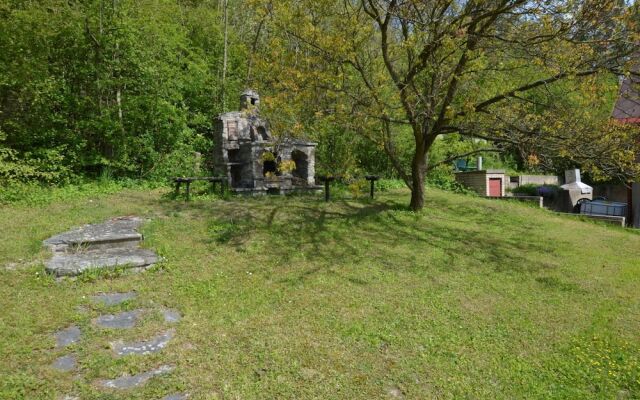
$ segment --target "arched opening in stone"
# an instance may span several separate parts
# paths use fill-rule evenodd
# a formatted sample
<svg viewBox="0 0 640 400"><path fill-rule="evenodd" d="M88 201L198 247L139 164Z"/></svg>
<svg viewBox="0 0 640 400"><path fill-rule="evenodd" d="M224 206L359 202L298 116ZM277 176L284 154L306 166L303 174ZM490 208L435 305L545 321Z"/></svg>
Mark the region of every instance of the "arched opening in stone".
<svg viewBox="0 0 640 400"><path fill-rule="evenodd" d="M265 127L261 126L260 125L257 129L258 135L265 141L269 139L268 136L267 132Z"/></svg>
<svg viewBox="0 0 640 400"><path fill-rule="evenodd" d="M308 156L303 152L299 150L294 150L291 154L291 158L295 164L295 168L292 172L293 177L298 179L306 183L308 176Z"/></svg>
<svg viewBox="0 0 640 400"><path fill-rule="evenodd" d="M278 171L277 164L278 156L277 154L273 154L273 159L267 159L263 160L263 176L276 176L281 174Z"/></svg>

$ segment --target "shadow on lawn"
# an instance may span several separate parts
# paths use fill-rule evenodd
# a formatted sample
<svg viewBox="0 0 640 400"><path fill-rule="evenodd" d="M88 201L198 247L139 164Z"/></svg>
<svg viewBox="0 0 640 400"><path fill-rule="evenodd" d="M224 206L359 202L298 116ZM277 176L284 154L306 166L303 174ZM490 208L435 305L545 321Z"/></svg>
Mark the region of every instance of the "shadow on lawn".
<svg viewBox="0 0 640 400"><path fill-rule="evenodd" d="M557 266L553 256L556 244L546 239L541 232L505 217L492 204L464 203L453 203L441 198L429 199L426 213L414 213L398 202L386 200L373 202L343 201L324 203L314 198L293 198L237 199L212 203L204 202L172 205L173 211L188 211L207 220L211 227L208 243L216 242L242 251L250 239L260 236L266 244L263 249L271 257L285 263L296 263L302 253L305 261L312 261L313 267L304 270L292 281L302 281L320 272L339 273L333 268L335 264L352 263L379 265L385 268L412 268L416 266L446 270L473 268L488 271L512 273L531 273ZM422 258L437 252L441 257L435 265L425 265ZM487 224L501 224L503 229L499 232L482 229ZM357 284L368 283L357 279Z"/></svg>

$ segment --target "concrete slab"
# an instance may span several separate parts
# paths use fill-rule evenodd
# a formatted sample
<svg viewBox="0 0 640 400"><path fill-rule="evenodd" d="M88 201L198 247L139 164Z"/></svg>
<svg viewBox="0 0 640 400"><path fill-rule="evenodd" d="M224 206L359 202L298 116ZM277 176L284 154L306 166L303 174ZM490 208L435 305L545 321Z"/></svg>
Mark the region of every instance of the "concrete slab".
<svg viewBox="0 0 640 400"><path fill-rule="evenodd" d="M56 347L59 348L65 347L75 343L79 341L81 336L81 331L77 326L73 325L69 327L59 331L54 334L56 341Z"/></svg>
<svg viewBox="0 0 640 400"><path fill-rule="evenodd" d="M96 325L102 328L115 329L129 329L134 327L143 311L140 309L111 315L102 315L95 319L94 322Z"/></svg>
<svg viewBox="0 0 640 400"><path fill-rule="evenodd" d="M93 303L97 304L101 304L107 306L114 306L135 298L137 296L136 292L130 291L132 292L118 293L103 293L95 295L91 297Z"/></svg>
<svg viewBox="0 0 640 400"><path fill-rule="evenodd" d="M125 248L114 248L102 250L86 251L75 253L54 253L54 256L46 263L45 268L48 273L52 273L58 277L69 276L76 276L87 270L97 268L114 268L119 267L136 268L147 267L158 262L160 258L151 250L147 249L123 247Z"/></svg>
<svg viewBox="0 0 640 400"><path fill-rule="evenodd" d="M176 331L172 329L161 334L149 340L137 342L129 343L118 342L112 343L112 347L117 356L123 356L132 354L141 355L145 355L161 351L169 342L173 337Z"/></svg>
<svg viewBox="0 0 640 400"><path fill-rule="evenodd" d="M130 389L144 385L149 380L154 377L170 373L175 367L168 365L162 365L156 369L133 376L127 375L111 380L102 380L97 383L104 388L123 390Z"/></svg>
<svg viewBox="0 0 640 400"><path fill-rule="evenodd" d="M142 219L135 217L123 217L113 219L102 224L90 224L52 237L44 241L44 245L55 251L63 251L70 247L85 247L89 248L96 247L107 247L116 246L121 247L129 243L134 246L142 240L142 235L136 231L142 223Z"/></svg>

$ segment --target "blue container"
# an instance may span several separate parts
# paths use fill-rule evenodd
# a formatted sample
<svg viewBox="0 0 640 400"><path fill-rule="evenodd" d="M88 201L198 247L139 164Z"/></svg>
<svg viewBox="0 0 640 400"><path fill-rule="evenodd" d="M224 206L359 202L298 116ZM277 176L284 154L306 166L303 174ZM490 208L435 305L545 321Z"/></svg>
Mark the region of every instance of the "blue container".
<svg viewBox="0 0 640 400"><path fill-rule="evenodd" d="M586 201L581 204L580 213L583 214L593 215L616 216L627 217L627 203L614 202L601 200L595 200L590 202Z"/></svg>

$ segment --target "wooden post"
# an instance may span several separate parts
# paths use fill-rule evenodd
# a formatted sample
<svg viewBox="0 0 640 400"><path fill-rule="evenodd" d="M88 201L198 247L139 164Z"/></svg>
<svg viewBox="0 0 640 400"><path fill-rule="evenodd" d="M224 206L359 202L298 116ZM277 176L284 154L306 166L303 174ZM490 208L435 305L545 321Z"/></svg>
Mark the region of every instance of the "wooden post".
<svg viewBox="0 0 640 400"><path fill-rule="evenodd" d="M329 179L325 179L325 202L328 202L330 199L330 188Z"/></svg>
<svg viewBox="0 0 640 400"><path fill-rule="evenodd" d="M369 181L370 181L370 198L373 199L374 199L375 187L375 183L378 179L379 181L379 176L369 175L368 175L364 178Z"/></svg>

